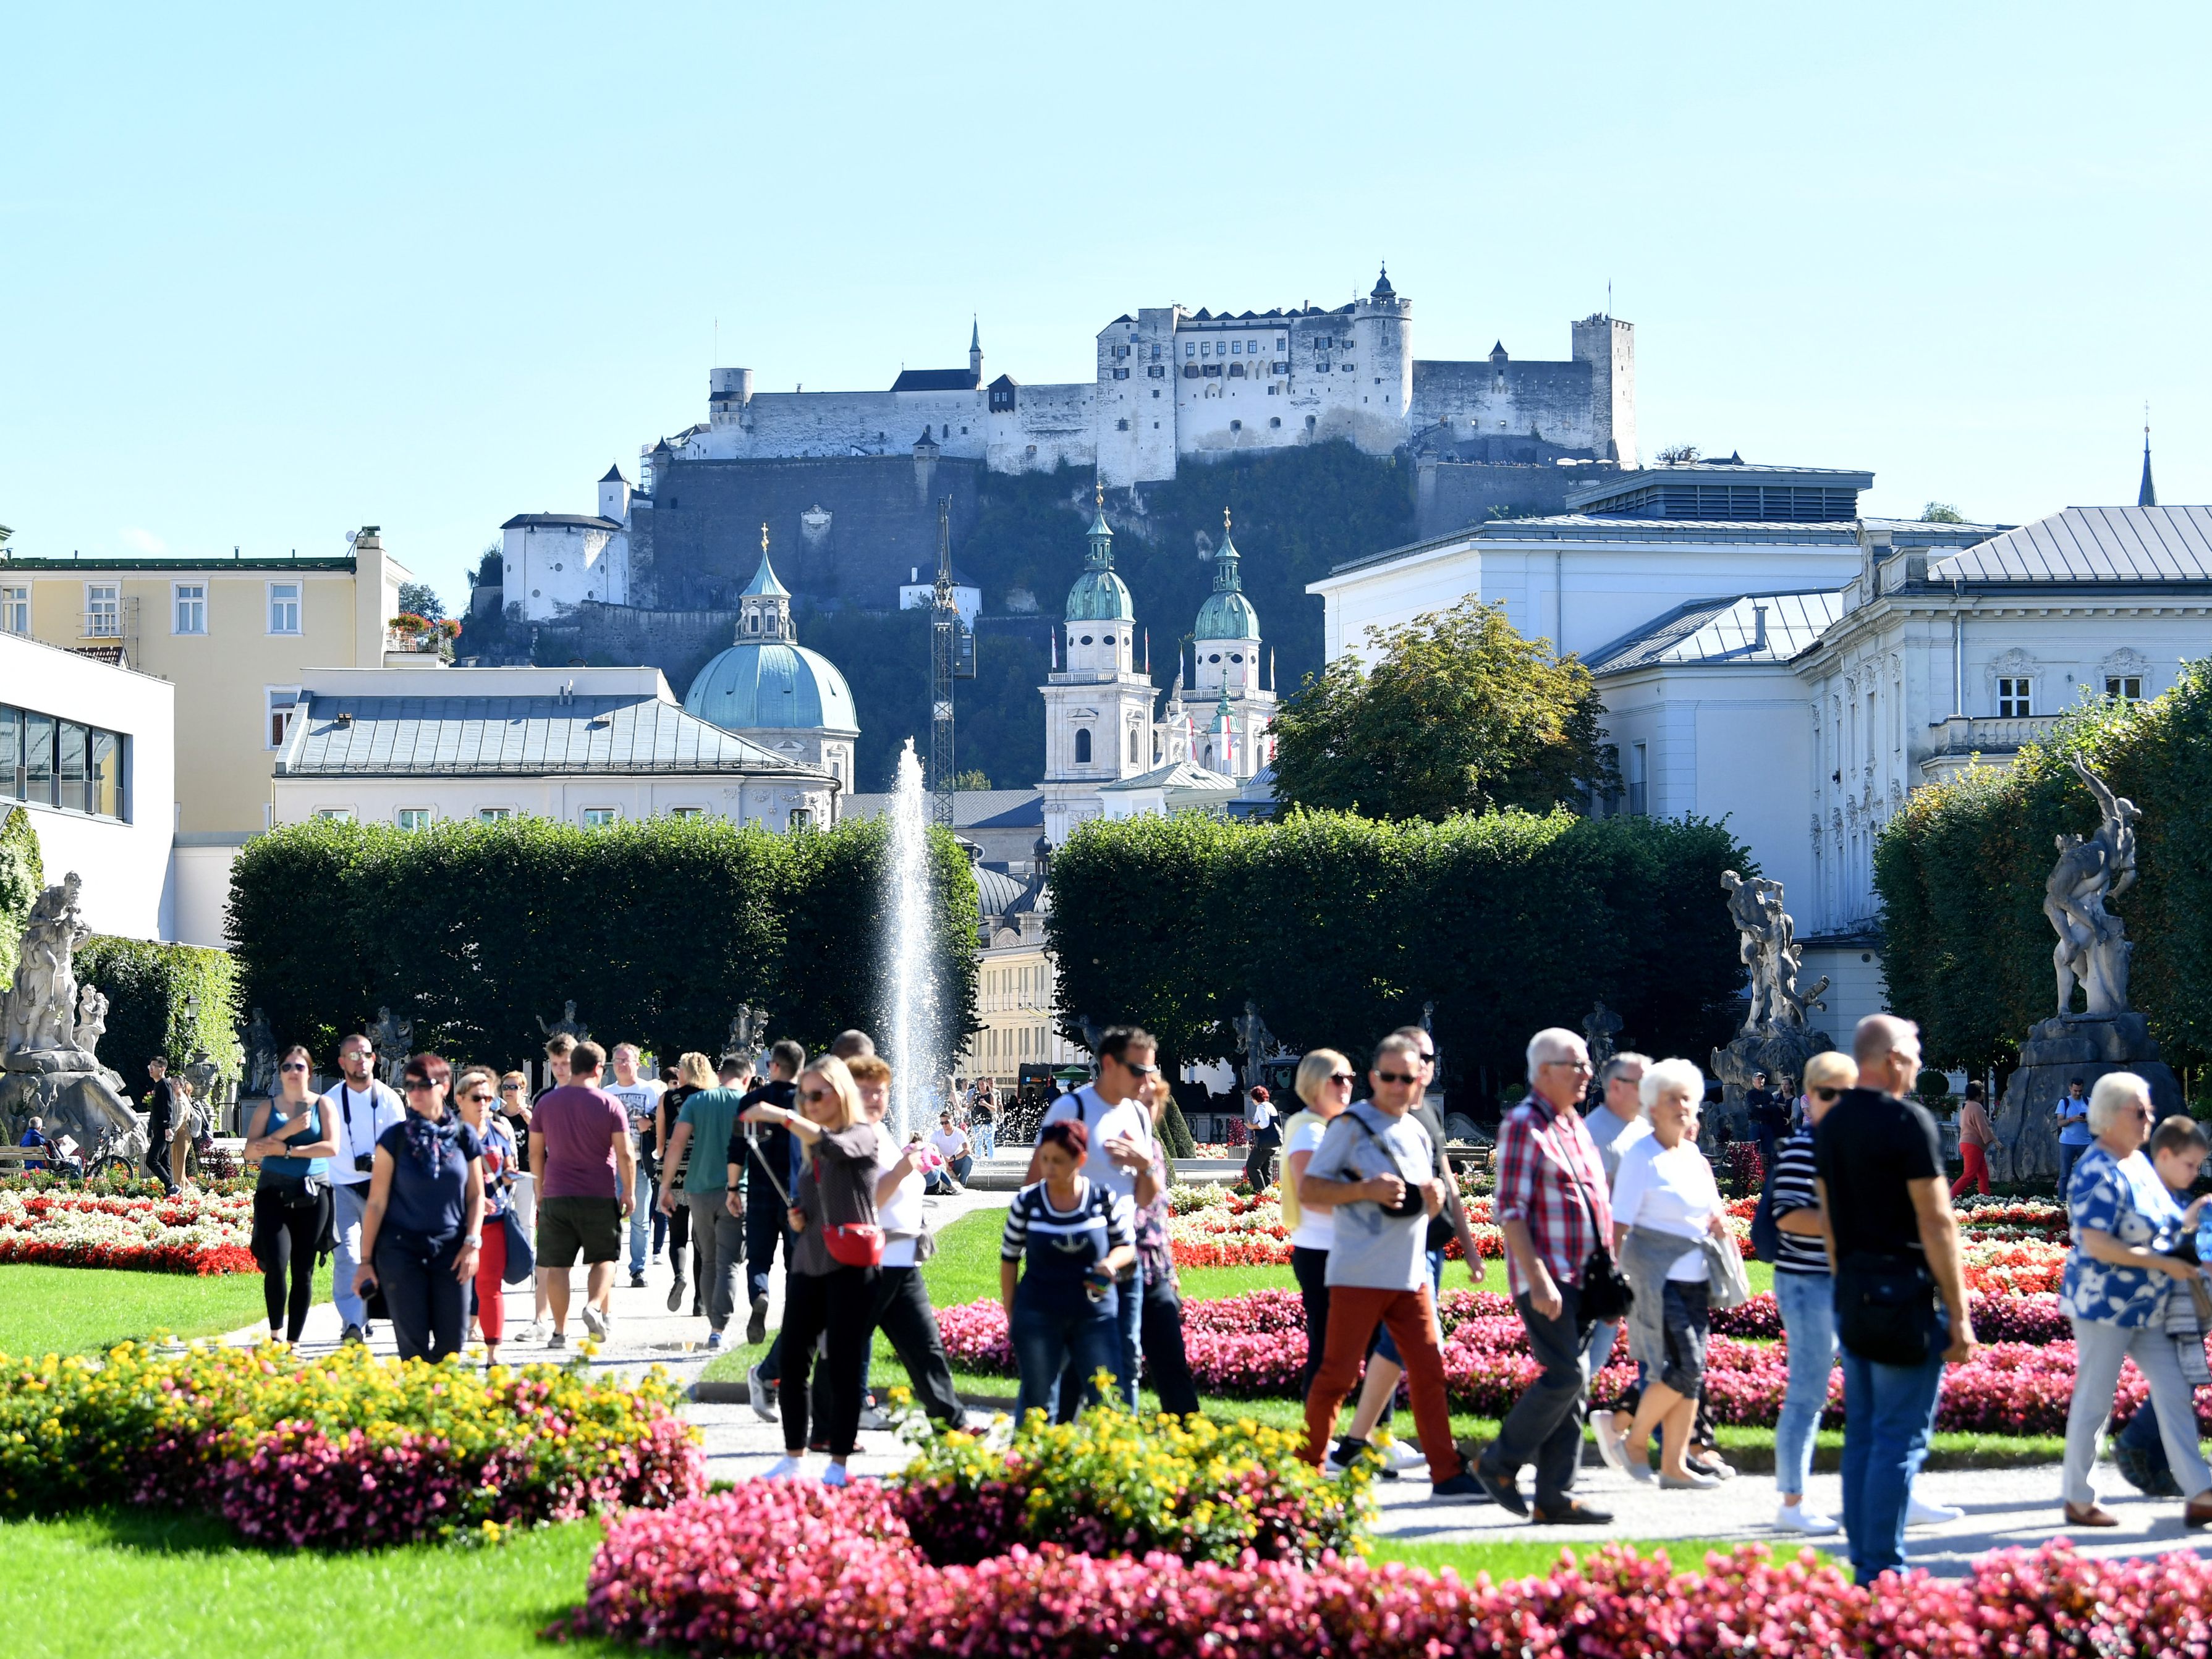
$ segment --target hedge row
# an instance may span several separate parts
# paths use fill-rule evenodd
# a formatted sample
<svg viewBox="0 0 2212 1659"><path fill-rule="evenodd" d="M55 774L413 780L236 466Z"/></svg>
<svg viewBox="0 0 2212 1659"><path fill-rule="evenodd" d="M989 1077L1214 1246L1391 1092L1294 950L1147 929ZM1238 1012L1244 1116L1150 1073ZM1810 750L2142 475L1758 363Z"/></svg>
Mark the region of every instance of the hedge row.
<svg viewBox="0 0 2212 1659"><path fill-rule="evenodd" d="M1251 998L1279 1040L1294 1050L1328 1044L1363 1058L1376 1038L1434 1003L1434 1032L1449 1069L1462 1086L1486 1067L1496 1082L1519 1080L1528 1035L1548 1024L1577 1028L1599 997L1624 1016L1623 1037L1651 1051L1703 1057L1727 1035L1743 978L1719 874L1753 869L1745 848L1719 823L1620 817L1602 820L1510 812L1438 822L1382 822L1340 814L1296 814L1274 825L1223 821L1193 814L1083 825L1054 857L1048 937L1058 966L1064 1031L1079 1041L1079 1017L1141 1022L1180 1060L1226 1057L1240 1047L1231 1023Z"/></svg>
<svg viewBox="0 0 2212 1659"><path fill-rule="evenodd" d="M1875 873L1885 930L1884 965L1891 1003L1918 1019L1930 1063L1972 1069L2012 1062L2031 1026L2057 1011L2052 929L2040 910L2058 834L2093 834L2100 820L2096 802L2069 765L2077 755L2140 808L2137 884L2113 904L2133 943L2130 992L2175 1065L2201 1065L2212 1057L2212 829L2203 804L2212 793L2212 669L2188 664L2174 688L2149 703L2088 702L2066 717L2046 744L2025 748L2011 769L1972 768L1948 783L1915 790L1875 845Z"/></svg>
<svg viewBox="0 0 2212 1659"><path fill-rule="evenodd" d="M386 1006L415 1022L415 1044L483 1061L518 1062L540 1051L542 1030L569 999L597 1038L638 1041L666 1057L688 1049L718 1053L741 1002L769 1008L772 1032L819 1049L845 1026L888 1030L889 826L884 820L784 835L715 820L663 818L588 829L532 817L500 824L443 823L422 831L318 821L282 828L249 842L234 865L228 919L246 1004L265 1008L279 1042L304 1041L321 1054ZM936 1011L944 1054L952 1053L973 1021L977 890L965 857L948 834L932 842Z"/></svg>
<svg viewBox="0 0 2212 1659"><path fill-rule="evenodd" d="M146 1082L145 1063L156 1053L167 1056L173 1069L180 1069L202 1051L215 1060L222 1075L235 1079L241 1074L242 1050L236 1032L241 1022L236 966L228 954L221 950L96 935L75 953L76 971L81 983L92 983L110 1000L106 1030L97 1046L97 1057L123 1076L126 1091L135 1097Z"/></svg>

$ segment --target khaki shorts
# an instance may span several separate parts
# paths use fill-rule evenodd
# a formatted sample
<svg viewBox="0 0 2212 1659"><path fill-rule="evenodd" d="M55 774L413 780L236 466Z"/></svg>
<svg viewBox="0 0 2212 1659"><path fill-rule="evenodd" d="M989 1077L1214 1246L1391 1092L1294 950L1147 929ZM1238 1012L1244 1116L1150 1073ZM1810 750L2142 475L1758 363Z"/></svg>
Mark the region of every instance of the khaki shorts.
<svg viewBox="0 0 2212 1659"><path fill-rule="evenodd" d="M619 1202L613 1197L541 1196L538 1204L536 1250L538 1267L559 1269L573 1268L580 1252L586 1265L614 1262L620 1253L622 1228Z"/></svg>

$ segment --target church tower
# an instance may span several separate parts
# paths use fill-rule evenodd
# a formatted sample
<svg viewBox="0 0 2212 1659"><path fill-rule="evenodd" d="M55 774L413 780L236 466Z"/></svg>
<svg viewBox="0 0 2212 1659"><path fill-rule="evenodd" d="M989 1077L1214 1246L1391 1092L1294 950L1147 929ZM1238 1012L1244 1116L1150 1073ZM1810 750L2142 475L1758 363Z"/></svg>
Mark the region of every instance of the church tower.
<svg viewBox="0 0 2212 1659"><path fill-rule="evenodd" d="M763 522L761 538L762 558L755 576L740 595L740 612L735 632L736 643L744 644L767 641L795 642L796 635L791 615L791 596L773 571L769 554L769 526Z"/></svg>
<svg viewBox="0 0 2212 1659"><path fill-rule="evenodd" d="M1063 660L1040 691L1047 705L1047 773L1042 783L1046 839L1058 847L1076 824L1103 814L1097 791L1103 785L1148 771L1152 766L1153 685L1135 666L1133 603L1129 590L1113 567L1112 531L1103 514L1103 487L1097 490L1084 570L1070 590L1065 609Z"/></svg>
<svg viewBox="0 0 2212 1659"><path fill-rule="evenodd" d="M1199 611L1194 629L1195 675L1194 689L1200 700L1211 693L1217 697L1216 721L1201 742L1199 764L1242 783L1267 763L1270 729L1277 701L1274 690L1262 687L1260 664L1261 641L1258 617L1241 587L1241 554L1234 543L1230 515L1224 509L1223 542L1214 555L1214 590Z"/></svg>

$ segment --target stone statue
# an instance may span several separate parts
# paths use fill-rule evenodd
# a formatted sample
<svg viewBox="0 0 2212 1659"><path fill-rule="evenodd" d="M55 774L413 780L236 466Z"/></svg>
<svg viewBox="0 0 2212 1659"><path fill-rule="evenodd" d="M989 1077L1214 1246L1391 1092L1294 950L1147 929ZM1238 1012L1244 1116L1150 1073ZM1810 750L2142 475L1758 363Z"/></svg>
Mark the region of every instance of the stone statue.
<svg viewBox="0 0 2212 1659"><path fill-rule="evenodd" d="M1826 1033L1809 1029L1806 1011L1825 1006L1820 998L1830 983L1826 977L1801 990L1802 952L1795 939L1794 923L1784 907L1784 884L1765 877L1746 878L1729 869L1720 876L1731 917L1739 931L1739 954L1750 978L1748 1004L1743 1026L1728 1045L1711 1051L1711 1072L1723 1085L1723 1101L1712 1128L1724 1117L1735 1137L1742 1139L1749 1126L1746 1095L1759 1073L1775 1081L1798 1076L1809 1057L1833 1047Z"/></svg>
<svg viewBox="0 0 2212 1659"><path fill-rule="evenodd" d="M569 999L564 1002L563 1016L548 1025L542 1016L537 1017L541 1031L549 1039L553 1036L565 1034L578 1041L587 1040L589 1032L585 1025L576 1018L574 1000Z"/></svg>
<svg viewBox="0 0 2212 1659"><path fill-rule="evenodd" d="M4 1025L4 1050L8 1055L47 1053L67 1057L81 1052L75 1038L77 989L72 961L74 950L92 935L78 906L81 877L70 871L60 885L47 888L35 902L26 922L12 985L8 996Z"/></svg>
<svg viewBox="0 0 2212 1659"><path fill-rule="evenodd" d="M749 1060L756 1059L766 1030L769 1015L769 1010L742 1003L731 1022L724 1051L725 1057L742 1057Z"/></svg>
<svg viewBox="0 0 2212 1659"><path fill-rule="evenodd" d="M73 1038L79 1051L96 1057L98 1043L104 1033L110 1004L108 999L90 982L81 984Z"/></svg>
<svg viewBox="0 0 2212 1659"><path fill-rule="evenodd" d="M1276 1046L1275 1040L1259 1014L1255 1002L1248 999L1244 1005L1244 1014L1231 1023L1238 1036L1244 1057L1243 1084L1247 1091L1263 1083L1262 1066L1265 1060Z"/></svg>
<svg viewBox="0 0 2212 1659"><path fill-rule="evenodd" d="M379 1005L377 1020L370 1026L367 1033L374 1046L376 1074L380 1081L395 1088L398 1087L407 1059L413 1051L413 1022L411 1018L396 1018L389 1006Z"/></svg>
<svg viewBox="0 0 2212 1659"><path fill-rule="evenodd" d="M257 1097L272 1097L276 1090L278 1055L273 1030L264 1009L258 1007L253 1008L246 1041L246 1063L248 1093Z"/></svg>
<svg viewBox="0 0 2212 1659"><path fill-rule="evenodd" d="M1623 1027L1622 1017L1606 1005L1601 998L1595 1002L1592 1011L1582 1022L1593 1073L1600 1071L1616 1052L1615 1038Z"/></svg>
<svg viewBox="0 0 2212 1659"><path fill-rule="evenodd" d="M2076 758L2072 766L2100 804L2102 822L2094 837L2063 834L2055 839L2059 858L2046 882L2043 910L2059 936L2053 952L2058 1016L2071 1014L2074 987L2078 984L2085 995L2087 1016L2100 1019L2128 1011L2128 972L2132 944L2125 939L2123 921L2106 906L2134 884L2137 874L2135 825L2141 813L2132 802L2115 796L2105 782Z"/></svg>

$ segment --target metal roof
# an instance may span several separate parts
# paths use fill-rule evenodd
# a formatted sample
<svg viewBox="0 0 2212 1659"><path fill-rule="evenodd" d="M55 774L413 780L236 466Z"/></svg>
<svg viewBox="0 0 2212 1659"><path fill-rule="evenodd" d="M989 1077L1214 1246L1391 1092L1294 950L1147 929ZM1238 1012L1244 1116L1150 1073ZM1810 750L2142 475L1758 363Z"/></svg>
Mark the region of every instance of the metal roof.
<svg viewBox="0 0 2212 1659"><path fill-rule="evenodd" d="M1592 653L1586 663L1593 673L1612 673L1654 665L1725 662L1767 665L1786 662L1814 643L1844 613L1844 593L1839 590L1740 596L1691 602Z"/></svg>
<svg viewBox="0 0 2212 1659"><path fill-rule="evenodd" d="M623 528L620 522L599 516L556 513L524 513L512 518L499 527L503 530L514 528L586 528L618 531Z"/></svg>
<svg viewBox="0 0 2212 1659"><path fill-rule="evenodd" d="M789 772L793 764L654 697L578 694L565 699L557 696L364 698L312 696L305 718L297 720L277 771L287 776L388 776L605 774Z"/></svg>
<svg viewBox="0 0 2212 1659"><path fill-rule="evenodd" d="M1042 794L1036 789L1015 790L958 790L954 791L954 827L958 828L1042 828ZM890 811L896 796L889 791L847 794L840 814L845 818L872 819Z"/></svg>
<svg viewBox="0 0 2212 1659"><path fill-rule="evenodd" d="M980 375L972 368L926 370L912 369L902 371L890 390L894 392L975 391L980 384Z"/></svg>
<svg viewBox="0 0 2212 1659"><path fill-rule="evenodd" d="M1234 779L1206 768L1189 760L1179 760L1144 773L1100 786L1100 792L1127 792L1155 789L1233 791L1238 787Z"/></svg>
<svg viewBox="0 0 2212 1659"><path fill-rule="evenodd" d="M1929 582L2076 582L2115 583L2212 580L2212 506L2074 507L1988 539L1960 553L1929 562Z"/></svg>

